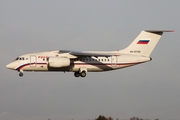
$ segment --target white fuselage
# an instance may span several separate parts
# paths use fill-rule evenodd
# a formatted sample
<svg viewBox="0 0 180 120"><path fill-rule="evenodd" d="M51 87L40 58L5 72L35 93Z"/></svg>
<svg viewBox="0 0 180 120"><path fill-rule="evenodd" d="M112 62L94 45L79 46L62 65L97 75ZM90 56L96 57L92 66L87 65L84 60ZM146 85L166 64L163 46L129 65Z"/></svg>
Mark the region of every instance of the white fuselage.
<svg viewBox="0 0 180 120"><path fill-rule="evenodd" d="M74 72L79 71L80 68L84 68L88 71L86 72L91 72L106 71L118 69L131 66L145 62L149 61L152 59L148 57L124 54L120 54L114 53L114 55L109 57L84 57L76 58L74 55L74 57L68 53L60 54L57 53L60 51L48 51L46 52L41 52L26 54L19 57L14 61L6 66L12 69L20 71L65 71L70 71ZM49 65L48 58L50 57L71 58L70 61L70 65L66 67L50 67Z"/></svg>

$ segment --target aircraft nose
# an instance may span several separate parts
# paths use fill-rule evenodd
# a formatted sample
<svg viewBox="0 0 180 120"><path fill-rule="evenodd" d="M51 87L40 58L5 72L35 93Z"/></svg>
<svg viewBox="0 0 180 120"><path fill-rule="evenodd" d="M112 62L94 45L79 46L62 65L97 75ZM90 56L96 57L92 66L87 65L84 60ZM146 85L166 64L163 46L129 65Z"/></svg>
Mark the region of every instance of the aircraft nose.
<svg viewBox="0 0 180 120"><path fill-rule="evenodd" d="M10 63L6 65L6 68L14 70L14 66L13 63Z"/></svg>

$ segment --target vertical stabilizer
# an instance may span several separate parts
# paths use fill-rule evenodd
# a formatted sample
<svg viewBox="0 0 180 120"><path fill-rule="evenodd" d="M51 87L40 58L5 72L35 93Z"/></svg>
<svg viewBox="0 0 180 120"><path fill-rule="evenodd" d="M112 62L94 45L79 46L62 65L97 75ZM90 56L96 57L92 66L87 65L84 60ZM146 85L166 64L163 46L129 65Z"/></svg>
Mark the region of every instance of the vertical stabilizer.
<svg viewBox="0 0 180 120"><path fill-rule="evenodd" d="M146 31L142 31L137 37L128 47L124 49L119 51L119 52L129 54L140 55L149 57L155 47L160 39L164 31L165 32L174 32L171 30L164 30L160 31L152 30L144 30Z"/></svg>

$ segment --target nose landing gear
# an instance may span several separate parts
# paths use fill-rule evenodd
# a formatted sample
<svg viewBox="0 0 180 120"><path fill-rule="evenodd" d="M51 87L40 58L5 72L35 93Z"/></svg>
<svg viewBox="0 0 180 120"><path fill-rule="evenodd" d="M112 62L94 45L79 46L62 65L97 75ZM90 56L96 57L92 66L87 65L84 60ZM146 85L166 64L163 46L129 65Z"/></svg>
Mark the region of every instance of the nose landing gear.
<svg viewBox="0 0 180 120"><path fill-rule="evenodd" d="M20 71L19 76L22 77L23 75L22 71L21 73Z"/></svg>
<svg viewBox="0 0 180 120"><path fill-rule="evenodd" d="M19 72L19 76L22 77L23 75L23 71L21 69Z"/></svg>

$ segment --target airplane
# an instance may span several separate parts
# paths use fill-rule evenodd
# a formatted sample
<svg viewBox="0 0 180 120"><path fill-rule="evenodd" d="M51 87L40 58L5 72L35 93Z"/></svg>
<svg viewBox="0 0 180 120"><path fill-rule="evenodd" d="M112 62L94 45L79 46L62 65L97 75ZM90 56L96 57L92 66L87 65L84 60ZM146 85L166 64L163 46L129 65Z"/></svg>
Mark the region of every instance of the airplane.
<svg viewBox="0 0 180 120"><path fill-rule="evenodd" d="M74 72L74 76L77 77L85 77L88 71L89 72L100 72L114 70L132 66L150 61L153 59L150 56L161 37L164 32L173 32L173 30L145 30L140 33L134 41L127 47L125 49L112 51L84 51L62 50L58 50L39 52L31 53L22 55L18 57L12 62L5 66L8 68L19 72L19 76L22 77L23 75L23 71L51 71L70 72Z"/></svg>

